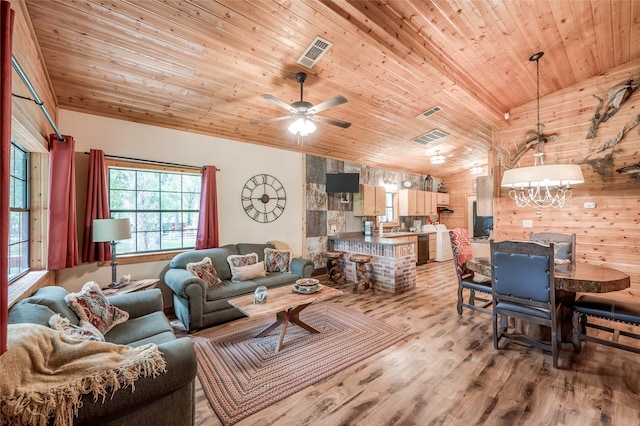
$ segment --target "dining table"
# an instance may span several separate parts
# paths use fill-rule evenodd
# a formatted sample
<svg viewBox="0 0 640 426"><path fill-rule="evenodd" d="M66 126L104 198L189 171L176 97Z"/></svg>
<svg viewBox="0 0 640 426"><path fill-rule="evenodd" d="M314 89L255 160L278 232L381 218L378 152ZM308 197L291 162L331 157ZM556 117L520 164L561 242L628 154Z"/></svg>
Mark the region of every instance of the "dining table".
<svg viewBox="0 0 640 426"><path fill-rule="evenodd" d="M604 266L584 263L571 263L567 264L554 264L554 282L556 293L556 303L561 303L560 317L562 342L571 345L576 352L580 350L579 342L572 339L573 332L571 304L575 301L577 293L605 293L617 291L629 288L631 284L629 275L621 271ZM465 266L471 271L488 277L492 276L491 261L490 257L475 257L465 262Z"/></svg>

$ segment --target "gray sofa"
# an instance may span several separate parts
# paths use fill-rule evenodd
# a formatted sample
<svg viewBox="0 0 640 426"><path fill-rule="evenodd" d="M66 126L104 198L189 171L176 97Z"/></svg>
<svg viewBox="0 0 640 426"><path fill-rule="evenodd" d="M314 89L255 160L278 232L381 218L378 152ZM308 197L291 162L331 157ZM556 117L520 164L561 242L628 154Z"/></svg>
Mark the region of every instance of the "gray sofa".
<svg viewBox="0 0 640 426"><path fill-rule="evenodd" d="M82 396L82 405L73 425L193 425L195 408L194 389L196 370L196 359L193 344L190 338L177 338L163 310L162 294L158 288L144 291L109 297L109 302L130 314L128 321L116 326L105 335L105 340L112 343L123 344L135 347L148 343L156 343L166 359L166 371L155 378L145 377L136 380L134 393L130 388L122 389L114 393L113 397L94 401L91 395ZM34 295L17 303L9 310L9 323L32 323L48 326L49 318L56 313L70 320L73 324L78 325L78 318L65 302L64 297L68 292L62 287L43 287Z"/></svg>
<svg viewBox="0 0 640 426"><path fill-rule="evenodd" d="M197 250L181 253L173 258L164 276L164 282L173 290L173 302L175 314L189 331L200 329L243 317L242 313L231 306L227 301L231 298L253 293L258 286L275 287L294 284L297 279L310 277L314 269L314 263L308 259L298 258L292 259L289 273L270 273L266 276L240 282L231 282L231 271L226 258L231 255L242 255L254 252L258 255L258 261L264 261L264 248L275 248L269 244L240 243L227 245L217 248ZM224 281L222 285L209 289L203 281L186 270L187 263L200 262L204 257L210 257L219 278Z"/></svg>

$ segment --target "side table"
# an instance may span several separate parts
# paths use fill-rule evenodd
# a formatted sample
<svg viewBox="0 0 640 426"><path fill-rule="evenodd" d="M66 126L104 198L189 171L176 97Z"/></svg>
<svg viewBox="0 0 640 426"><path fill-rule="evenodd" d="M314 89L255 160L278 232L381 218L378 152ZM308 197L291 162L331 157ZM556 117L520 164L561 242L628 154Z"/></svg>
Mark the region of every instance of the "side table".
<svg viewBox="0 0 640 426"><path fill-rule="evenodd" d="M158 279L144 279L140 280L131 281L123 287L116 289L111 288L107 287L102 289L102 291L106 296L110 296L124 294L144 290L151 289L156 287L160 280Z"/></svg>

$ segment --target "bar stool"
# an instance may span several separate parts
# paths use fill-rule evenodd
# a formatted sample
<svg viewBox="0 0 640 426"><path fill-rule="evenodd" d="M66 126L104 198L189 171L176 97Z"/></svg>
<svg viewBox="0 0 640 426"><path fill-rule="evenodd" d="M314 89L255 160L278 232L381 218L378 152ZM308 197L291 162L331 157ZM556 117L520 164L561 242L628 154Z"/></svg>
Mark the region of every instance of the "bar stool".
<svg viewBox="0 0 640 426"><path fill-rule="evenodd" d="M341 266L340 261L344 256L344 252L338 251L327 251L324 256L327 257L327 263L326 270L327 268L328 279L329 283L334 284L341 284L345 282L345 277L344 272Z"/></svg>
<svg viewBox="0 0 640 426"><path fill-rule="evenodd" d="M357 292L361 293L368 288L371 288L373 292L373 282L368 274L366 264L371 261L371 257L366 255L356 254L350 256L349 260L356 263L356 268L357 282L353 289L354 293Z"/></svg>

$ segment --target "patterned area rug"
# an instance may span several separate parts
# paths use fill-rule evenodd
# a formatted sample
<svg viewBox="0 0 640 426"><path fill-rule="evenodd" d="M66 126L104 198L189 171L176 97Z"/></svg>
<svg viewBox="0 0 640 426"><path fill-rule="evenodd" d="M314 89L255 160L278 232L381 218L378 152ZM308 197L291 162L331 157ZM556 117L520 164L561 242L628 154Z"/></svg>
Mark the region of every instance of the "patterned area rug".
<svg viewBox="0 0 640 426"><path fill-rule="evenodd" d="M205 392L214 410L223 424L231 425L294 393L386 348L403 338L401 331L374 319L331 302L312 304L301 313L299 318L321 332L313 335L295 325L289 325L282 349L278 353L274 352L279 337L281 326L262 339L253 337L273 322L273 317L258 318L219 329L199 332L192 336L195 345L198 363L198 376Z"/></svg>

